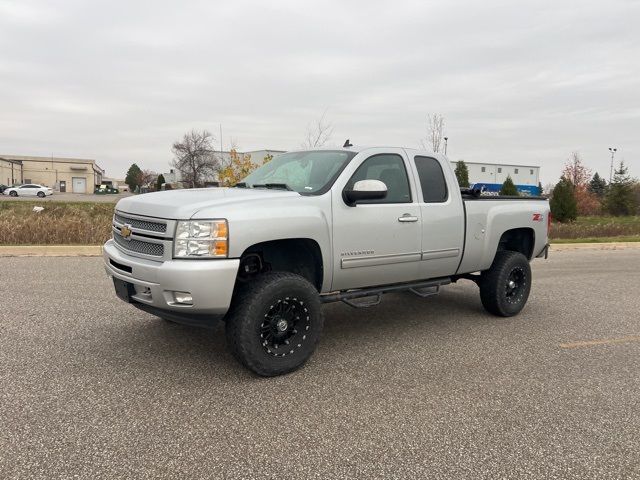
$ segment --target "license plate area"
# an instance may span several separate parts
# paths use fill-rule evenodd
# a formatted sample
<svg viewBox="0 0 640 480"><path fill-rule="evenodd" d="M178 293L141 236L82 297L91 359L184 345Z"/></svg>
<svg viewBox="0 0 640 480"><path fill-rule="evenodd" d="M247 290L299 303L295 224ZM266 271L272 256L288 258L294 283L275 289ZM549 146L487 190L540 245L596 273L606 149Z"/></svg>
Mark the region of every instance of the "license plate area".
<svg viewBox="0 0 640 480"><path fill-rule="evenodd" d="M128 282L115 278L113 278L114 285L117 296L122 300L128 303L131 303L131 297L136 293L134 285Z"/></svg>

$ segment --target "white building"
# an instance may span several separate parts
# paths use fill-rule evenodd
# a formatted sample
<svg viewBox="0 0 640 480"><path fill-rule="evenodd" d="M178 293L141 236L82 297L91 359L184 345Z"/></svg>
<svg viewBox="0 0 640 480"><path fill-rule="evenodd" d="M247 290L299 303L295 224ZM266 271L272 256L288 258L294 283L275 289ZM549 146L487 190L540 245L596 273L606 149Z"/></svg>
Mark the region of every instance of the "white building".
<svg viewBox="0 0 640 480"><path fill-rule="evenodd" d="M540 166L469 162L465 162L469 172L469 182L476 187L484 186L484 190L490 192L498 192L508 175L512 180L520 192L532 195L539 195L540 170ZM457 162L451 161L452 168L456 168Z"/></svg>

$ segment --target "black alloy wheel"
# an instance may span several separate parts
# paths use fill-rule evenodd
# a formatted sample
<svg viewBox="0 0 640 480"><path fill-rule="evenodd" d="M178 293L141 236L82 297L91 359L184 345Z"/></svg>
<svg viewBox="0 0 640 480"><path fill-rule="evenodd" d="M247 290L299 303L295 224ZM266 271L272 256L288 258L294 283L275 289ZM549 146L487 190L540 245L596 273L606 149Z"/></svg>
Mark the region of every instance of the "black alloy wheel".
<svg viewBox="0 0 640 480"><path fill-rule="evenodd" d="M298 275L287 272L272 272L261 275L248 283L237 285L229 311L225 317L225 332L229 348L234 357L247 368L261 376L276 376L296 370L304 364L314 352L323 327L323 318L318 291L309 281Z"/></svg>
<svg viewBox="0 0 640 480"><path fill-rule="evenodd" d="M524 307L528 299L531 287L531 270L528 259L521 253L513 251L499 251L496 256L489 270L482 272L479 284L482 304L487 311L495 315L506 317L518 314Z"/></svg>

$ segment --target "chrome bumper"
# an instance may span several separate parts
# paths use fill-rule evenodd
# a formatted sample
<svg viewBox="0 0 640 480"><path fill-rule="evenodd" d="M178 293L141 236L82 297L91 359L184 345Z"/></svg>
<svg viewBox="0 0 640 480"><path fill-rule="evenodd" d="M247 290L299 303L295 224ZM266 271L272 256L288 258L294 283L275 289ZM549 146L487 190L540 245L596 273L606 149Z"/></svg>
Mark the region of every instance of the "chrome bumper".
<svg viewBox="0 0 640 480"><path fill-rule="evenodd" d="M194 260L178 260L154 261L132 256L124 253L116 246L113 240L109 240L104 244L103 252L106 274L132 284L136 290L130 299L156 309L184 314L211 314L222 315L226 313L230 304L239 264L239 259ZM192 305L182 305L175 302L173 292L189 292L193 298Z"/></svg>

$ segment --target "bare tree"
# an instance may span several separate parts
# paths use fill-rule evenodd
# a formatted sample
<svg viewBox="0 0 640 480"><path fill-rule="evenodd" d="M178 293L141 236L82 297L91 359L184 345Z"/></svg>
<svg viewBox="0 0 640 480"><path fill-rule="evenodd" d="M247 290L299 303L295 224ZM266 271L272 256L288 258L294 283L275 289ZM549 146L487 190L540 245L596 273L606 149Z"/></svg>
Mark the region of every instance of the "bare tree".
<svg viewBox="0 0 640 480"><path fill-rule="evenodd" d="M333 133L333 125L325 120L326 114L326 110L320 118L312 123L307 125L307 132L305 141L302 144L302 148L309 149L321 147L330 139Z"/></svg>
<svg viewBox="0 0 640 480"><path fill-rule="evenodd" d="M219 166L220 161L216 155L213 143L215 139L211 133L205 130L201 131L192 130L183 136L182 141L176 141L172 146L172 151L175 157L170 164L179 171L183 182L193 188L203 186L205 181L213 177Z"/></svg>
<svg viewBox="0 0 640 480"><path fill-rule="evenodd" d="M444 135L444 127L445 123L444 118L440 113L428 114L428 129L426 138L421 140L422 147L425 149L430 149L434 152L438 153L440 150Z"/></svg>
<svg viewBox="0 0 640 480"><path fill-rule="evenodd" d="M583 165L579 152L573 150L563 168L562 176L563 176L575 186L582 186L586 187L591 177L591 171Z"/></svg>
<svg viewBox="0 0 640 480"><path fill-rule="evenodd" d="M152 184L156 182L157 178L157 174L151 170L145 169L140 172L138 176L138 184L143 187L147 187Z"/></svg>

